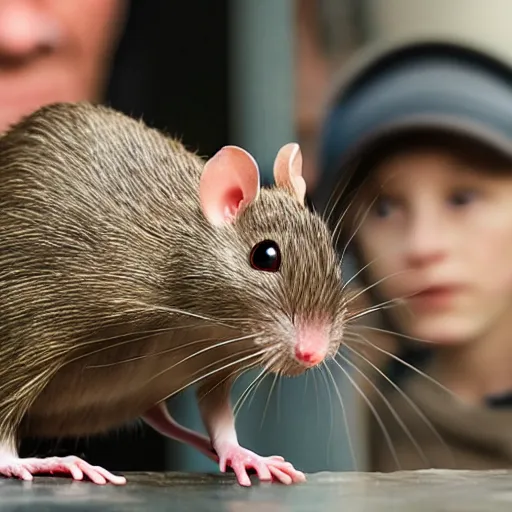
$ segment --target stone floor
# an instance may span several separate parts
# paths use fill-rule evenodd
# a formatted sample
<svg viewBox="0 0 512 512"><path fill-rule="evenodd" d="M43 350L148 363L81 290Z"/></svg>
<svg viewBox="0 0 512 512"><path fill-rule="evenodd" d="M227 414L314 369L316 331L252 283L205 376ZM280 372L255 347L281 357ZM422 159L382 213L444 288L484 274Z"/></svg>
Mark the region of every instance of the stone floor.
<svg viewBox="0 0 512 512"><path fill-rule="evenodd" d="M177 473L157 474L126 474L128 481L125 487L98 486L85 482L73 482L64 478L38 478L29 483L12 480L0 480L0 511L83 512L101 510L106 512L157 511L197 511L258 512L264 510L272 512L296 511L399 512L502 512L512 510L512 472L501 471L485 472L433 471L403 472L391 474L345 473L320 473L309 475L307 483L291 487L274 484L256 485L250 488L240 488L231 476L182 474Z"/></svg>

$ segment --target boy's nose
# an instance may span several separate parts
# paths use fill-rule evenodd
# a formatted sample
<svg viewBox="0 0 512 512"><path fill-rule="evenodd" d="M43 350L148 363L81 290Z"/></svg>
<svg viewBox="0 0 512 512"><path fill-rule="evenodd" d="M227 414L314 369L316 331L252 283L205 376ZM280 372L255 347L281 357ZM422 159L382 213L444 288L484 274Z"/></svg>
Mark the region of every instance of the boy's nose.
<svg viewBox="0 0 512 512"><path fill-rule="evenodd" d="M441 260L445 257L447 248L447 241L442 228L442 223L437 221L434 215L424 211L423 215L417 215L409 224L407 231L405 242L405 253L408 265L412 267L419 267L431 265Z"/></svg>
<svg viewBox="0 0 512 512"><path fill-rule="evenodd" d="M9 60L20 60L25 59L38 52L51 48L57 44L59 36L59 31L57 23L41 6L40 2L32 0L0 0L0 59Z"/></svg>

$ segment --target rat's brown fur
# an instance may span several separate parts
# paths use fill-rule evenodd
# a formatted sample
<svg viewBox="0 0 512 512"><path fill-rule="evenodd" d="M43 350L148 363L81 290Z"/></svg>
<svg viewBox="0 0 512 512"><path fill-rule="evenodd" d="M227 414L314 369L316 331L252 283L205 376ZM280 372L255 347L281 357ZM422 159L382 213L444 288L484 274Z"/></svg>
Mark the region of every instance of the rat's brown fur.
<svg viewBox="0 0 512 512"><path fill-rule="evenodd" d="M205 387L214 385L220 378L257 364L292 375L305 371L293 358L292 320L318 315L334 319L331 356L341 342L344 306L339 265L324 223L283 189L265 189L233 225L215 229L205 218L199 205L198 186L204 162L179 143L133 119L109 109L84 103L48 105L22 121L0 139L0 445L13 444L18 433L42 436L85 435L103 431L139 416L154 404L231 362L228 369L205 380ZM279 273L260 272L250 267L248 259L252 246L267 237L278 242L284 259ZM246 339L214 347L217 343L242 337Z"/></svg>

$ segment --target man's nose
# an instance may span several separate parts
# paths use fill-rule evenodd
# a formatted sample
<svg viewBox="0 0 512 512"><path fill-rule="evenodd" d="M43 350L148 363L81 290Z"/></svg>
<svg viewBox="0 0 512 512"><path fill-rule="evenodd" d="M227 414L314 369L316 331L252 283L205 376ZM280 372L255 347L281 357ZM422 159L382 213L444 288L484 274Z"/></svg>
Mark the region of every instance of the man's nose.
<svg viewBox="0 0 512 512"><path fill-rule="evenodd" d="M50 49L57 44L59 36L58 25L42 7L40 2L32 0L0 0L0 57L11 59L21 59L30 57L34 53Z"/></svg>
<svg viewBox="0 0 512 512"><path fill-rule="evenodd" d="M427 266L443 259L446 254L448 238L445 235L445 231L442 220L433 211L424 210L415 214L408 224L405 240L405 253L409 265L415 267Z"/></svg>

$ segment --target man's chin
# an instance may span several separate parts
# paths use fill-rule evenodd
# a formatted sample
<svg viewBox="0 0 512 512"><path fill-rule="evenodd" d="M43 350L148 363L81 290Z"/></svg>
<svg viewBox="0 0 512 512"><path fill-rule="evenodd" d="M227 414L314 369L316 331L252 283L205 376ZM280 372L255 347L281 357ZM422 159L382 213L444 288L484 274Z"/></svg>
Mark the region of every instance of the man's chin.
<svg viewBox="0 0 512 512"><path fill-rule="evenodd" d="M29 104L19 105L14 108L2 108L0 112L0 134L5 132L15 125L25 117L31 114L43 106L57 101L52 99L53 100L45 100L38 102L34 102Z"/></svg>
<svg viewBox="0 0 512 512"><path fill-rule="evenodd" d="M43 106L57 102L75 102L84 99L86 95L84 91L75 87L73 88L62 82L57 80L53 89L46 87L42 87L27 94L24 90L22 94L12 96L11 94L1 95L2 91L0 88L0 133L4 132L17 123L23 118L29 115Z"/></svg>

